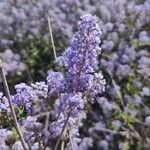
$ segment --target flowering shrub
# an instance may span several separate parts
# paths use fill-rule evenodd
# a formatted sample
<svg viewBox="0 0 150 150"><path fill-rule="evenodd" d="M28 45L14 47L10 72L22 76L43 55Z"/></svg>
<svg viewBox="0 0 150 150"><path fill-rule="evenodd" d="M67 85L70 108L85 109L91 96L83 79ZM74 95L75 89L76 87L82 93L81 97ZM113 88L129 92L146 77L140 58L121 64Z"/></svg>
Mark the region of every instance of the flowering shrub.
<svg viewBox="0 0 150 150"><path fill-rule="evenodd" d="M10 74L15 74L13 73L21 74L24 70L25 72L26 67L24 63L21 62L21 59L19 54L16 54L11 51L11 50L8 49L6 50L2 53L0 53L1 58L6 61L3 63L5 64L3 64L6 72L8 75L8 73Z"/></svg>
<svg viewBox="0 0 150 150"><path fill-rule="evenodd" d="M58 53L66 44L67 43L67 39L71 37L73 32L76 27L76 23L80 15L84 14L90 11L91 12L98 15L101 19L99 23L102 28L103 34L103 38L102 47L105 52L104 55L109 55L111 58L103 58L109 60L105 65L111 70L115 67L112 65L114 57L118 57L120 58L118 66L116 67L117 75L121 75L122 70L126 70L125 75L132 71L131 70L133 66L128 64L135 61L136 57L138 57L137 62L139 65L135 67L140 75L147 74L149 77L149 69L147 68L148 64L140 64L144 61L139 61L138 54L134 52L138 49L138 52L145 50L149 47L149 29L148 24L150 20L149 15L150 2L147 0L142 1L140 0L132 0L129 2L126 0L105 0L107 1L99 0L100 1L82 0L71 1L65 0L57 0L50 2L46 0L26 1L17 0L9 2L9 1L0 1L0 10L1 8L0 17L1 21L0 25L1 39L0 41L1 45L0 49L3 51L8 48L15 52L21 54L24 60L31 70L31 75L34 76L37 74L43 78L47 69L49 68L50 60L46 62L41 62L41 57L47 60L51 57L52 54L49 49L49 37L47 19L46 11L48 8L49 11L51 22ZM144 58L142 60L148 57L150 54L143 54L139 56ZM131 49L132 55L127 59L128 54ZM35 68L41 69L38 73ZM123 51L116 54L118 56L114 56L118 51ZM141 65L144 65L145 70ZM32 14L30 12L32 8ZM36 65L38 61L38 66Z"/></svg>
<svg viewBox="0 0 150 150"><path fill-rule="evenodd" d="M79 134L78 128L81 126L80 123L85 116L84 108L86 103L90 103L95 101L99 94L105 91L105 80L100 72L97 74L98 68L98 64L97 57L101 52L101 48L99 47L100 41L101 30L97 23L98 19L94 16L90 15L86 15L81 17L81 21L79 24L78 30L71 41L70 47L63 53L63 55L57 58L57 62L60 67L64 67L66 71L64 75L59 72L50 71L48 75L46 83L42 82L36 82L36 84L32 84L29 86L24 83L19 84L15 86L16 94L12 96L12 101L18 110L19 109L24 108L27 114L23 119L21 125L21 130L23 133L24 138L26 142L31 149L35 149L35 145L38 149L48 147L49 141L55 138L61 138L62 135L67 136L68 133L71 141L67 143L68 149L71 145L75 148L78 147L79 142L76 142L76 139ZM44 113L50 112L54 111L53 118L50 123L49 119L47 120L49 125L43 129L44 123L39 121L35 116L43 112ZM6 113L9 117L10 113L9 100L1 94L1 101L0 106L2 115ZM50 105L48 101L54 103L53 110ZM56 144L55 149L57 149L59 145L59 139ZM54 101L55 97L57 99Z"/></svg>
<svg viewBox="0 0 150 150"><path fill-rule="evenodd" d="M150 113L150 107L149 103L150 93L149 83L150 71L149 50L150 46L149 25L150 19L149 15L150 5L150 0L133 0L129 1L125 0L81 0L64 0L46 1L48 0L24 1L19 0L13 1L6 1L0 1L0 37L0 56L4 61L3 65L10 84L12 102L14 106L21 132L27 146L31 149L65 149L104 149L149 149ZM0 108L1 126L0 133L1 145L0 149L23 149L21 139L16 128L12 127L13 121L11 113L7 91L0 94ZM49 38L48 25L47 21L48 17L47 10L48 10L58 57L53 64L52 46L49 42ZM78 26L76 22L82 14L86 14L90 12L97 15L100 19L91 15L83 15L80 20ZM65 48L69 38L72 39L67 49L60 55L61 50ZM15 85L16 92L11 88ZM21 80L27 82L18 84ZM45 81L44 80L46 73L48 74ZM74 30L79 30L73 35ZM15 75L12 79L11 75Z"/></svg>

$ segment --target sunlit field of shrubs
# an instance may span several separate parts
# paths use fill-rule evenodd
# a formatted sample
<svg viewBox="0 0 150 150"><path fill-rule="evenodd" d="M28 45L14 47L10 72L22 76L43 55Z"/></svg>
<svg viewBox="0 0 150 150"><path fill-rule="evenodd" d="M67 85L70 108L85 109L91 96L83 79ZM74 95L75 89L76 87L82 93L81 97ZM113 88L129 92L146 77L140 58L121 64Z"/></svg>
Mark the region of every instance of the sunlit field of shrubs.
<svg viewBox="0 0 150 150"><path fill-rule="evenodd" d="M150 150L150 0L0 0L0 150Z"/></svg>

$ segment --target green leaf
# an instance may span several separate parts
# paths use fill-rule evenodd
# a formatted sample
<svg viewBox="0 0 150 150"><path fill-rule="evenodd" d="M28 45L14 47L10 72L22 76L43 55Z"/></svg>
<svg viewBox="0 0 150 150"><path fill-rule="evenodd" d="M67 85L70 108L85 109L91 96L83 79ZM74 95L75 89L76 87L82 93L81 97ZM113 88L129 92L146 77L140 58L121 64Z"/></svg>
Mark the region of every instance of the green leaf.
<svg viewBox="0 0 150 150"><path fill-rule="evenodd" d="M14 126L12 129L12 133L13 132L11 139L12 137L12 140L16 141L19 137L15 128Z"/></svg>

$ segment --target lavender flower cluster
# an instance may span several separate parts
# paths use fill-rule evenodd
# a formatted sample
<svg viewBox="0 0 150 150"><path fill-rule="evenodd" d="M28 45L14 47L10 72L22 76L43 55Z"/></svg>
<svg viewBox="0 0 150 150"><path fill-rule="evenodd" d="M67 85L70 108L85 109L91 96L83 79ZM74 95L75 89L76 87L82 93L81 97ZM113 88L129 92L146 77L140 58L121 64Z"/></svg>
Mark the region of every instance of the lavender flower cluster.
<svg viewBox="0 0 150 150"><path fill-rule="evenodd" d="M56 61L60 68L63 67L63 71L57 72L50 70L47 77L46 82L40 82L29 86L25 84L20 84L15 87L17 92L12 98L17 107L25 107L28 115L32 116L41 112L44 113L51 109L50 103L54 103L52 112L50 112L51 118L51 122L48 133L40 129L35 133L31 132L32 129L27 132L27 142L30 136L31 146L34 142L34 148L38 150L38 143L35 139L44 139L41 144L45 145L49 138L58 138L65 125L68 131L65 136L71 139L66 146L70 150L73 142L74 149L126 149L129 147L145 149L149 149L149 139L150 109L149 101L150 95L149 81L150 73L150 63L149 59L150 55L149 51L150 47L150 30L149 26L150 18L150 0L92 0L52 0L51 2L46 0L26 1L17 0L9 2L7 1L0 1L0 21L0 29L1 35L0 48L11 49L17 45L18 53L22 52L22 46L29 48L24 42L32 41L35 37L42 38L47 42L49 38L46 11L48 8L54 36L56 43L67 43L68 38L72 37L73 32L76 28L76 22L80 15L90 12L97 15L100 19L90 16L84 16L79 24L78 31L74 36L70 43L70 47L64 52L62 56L58 57ZM7 113L7 104L6 97L1 96L2 102L1 110ZM107 83L104 94L105 81L100 71L101 70L105 76ZM103 52L100 58L98 56L101 52L100 44ZM54 143L50 142L49 147L53 147ZM102 37L102 44L100 40L101 32L103 33ZM14 67L7 66L9 71ZM99 29L98 24L102 27L102 31ZM18 69L18 65L14 70ZM68 118L67 114L70 114Z"/></svg>
<svg viewBox="0 0 150 150"><path fill-rule="evenodd" d="M28 115L20 121L21 129L23 133L24 138L28 145L32 149L43 149L49 146L49 140L55 139L60 137L64 134L69 136L69 141L66 146L70 149L73 141L74 149L78 148L81 142L79 138L79 129L82 125L82 119L86 119L86 114L84 111L86 105L94 102L96 98L100 94L105 91L105 79L103 79L103 75L98 71L98 65L97 56L101 53L100 42L101 30L97 23L99 19L95 16L89 15L85 15L81 17L78 28L78 32L75 33L70 43L70 47L56 60L59 66L66 70L64 75L60 72L49 71L46 82L36 82L36 84L27 85L24 83L19 84L15 86L16 94L12 96L12 102L16 108L24 108ZM1 113L10 113L10 109L7 103L8 99L1 94L1 99L0 107ZM48 125L43 130L44 123L38 120L38 115L42 112L51 115L53 119L51 120L48 119ZM16 143L12 146L15 147L20 143ZM54 103L53 106L48 103ZM81 147L85 147L81 143Z"/></svg>
<svg viewBox="0 0 150 150"><path fill-rule="evenodd" d="M59 96L55 103L55 109L60 119L54 122L50 125L50 129L54 134L59 135L62 130L66 121L66 127L68 124L68 128L74 129L73 126L77 127L80 121L84 115L82 110L87 101L94 101L97 95L105 91L105 81L101 73L97 73L98 68L98 64L97 57L101 52L101 48L99 47L100 41L101 30L97 23L98 19L90 15L86 15L81 17L81 21L79 24L78 30L71 41L70 46L63 54L63 55L57 58L57 63L58 61L59 66L66 68L66 73L64 77L58 72L54 72L50 71L48 76L47 81L51 88L50 91L50 95L53 96L56 94ZM73 135L71 139L74 139ZM71 134L71 131L68 133Z"/></svg>
<svg viewBox="0 0 150 150"><path fill-rule="evenodd" d="M21 58L19 54L15 53L14 53L9 49L5 50L4 52L0 53L0 57L4 62L4 69L6 73L6 75L9 74L14 75L15 73L19 75L21 75L22 72L25 71L26 67L24 63L22 61L21 63Z"/></svg>

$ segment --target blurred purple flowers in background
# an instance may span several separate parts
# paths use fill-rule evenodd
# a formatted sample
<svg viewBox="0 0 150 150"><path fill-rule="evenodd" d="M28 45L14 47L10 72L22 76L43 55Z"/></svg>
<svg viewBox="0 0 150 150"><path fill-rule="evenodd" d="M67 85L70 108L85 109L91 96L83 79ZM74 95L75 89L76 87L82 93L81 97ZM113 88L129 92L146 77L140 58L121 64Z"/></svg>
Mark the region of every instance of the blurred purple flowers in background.
<svg viewBox="0 0 150 150"><path fill-rule="evenodd" d="M111 149L149 149L150 141L149 137L150 125L150 105L149 101L150 95L150 52L149 54L150 46L150 0L81 0L41 0L24 1L20 0L11 1L5 0L0 0L0 57L3 61L3 65L8 81L10 88L11 96L18 121L25 140L30 149L69 149L79 149L83 150L94 149L106 150ZM0 128L0 149L23 149L22 145L14 128L11 117L11 110L8 101L6 91L0 86ZM53 64L52 47L49 41L49 37L47 17L49 16L57 54L57 58ZM3 82L0 75L0 83ZM63 48L67 50L62 53ZM45 75L47 71L47 76L45 81ZM70 46L66 49L66 44Z"/></svg>

